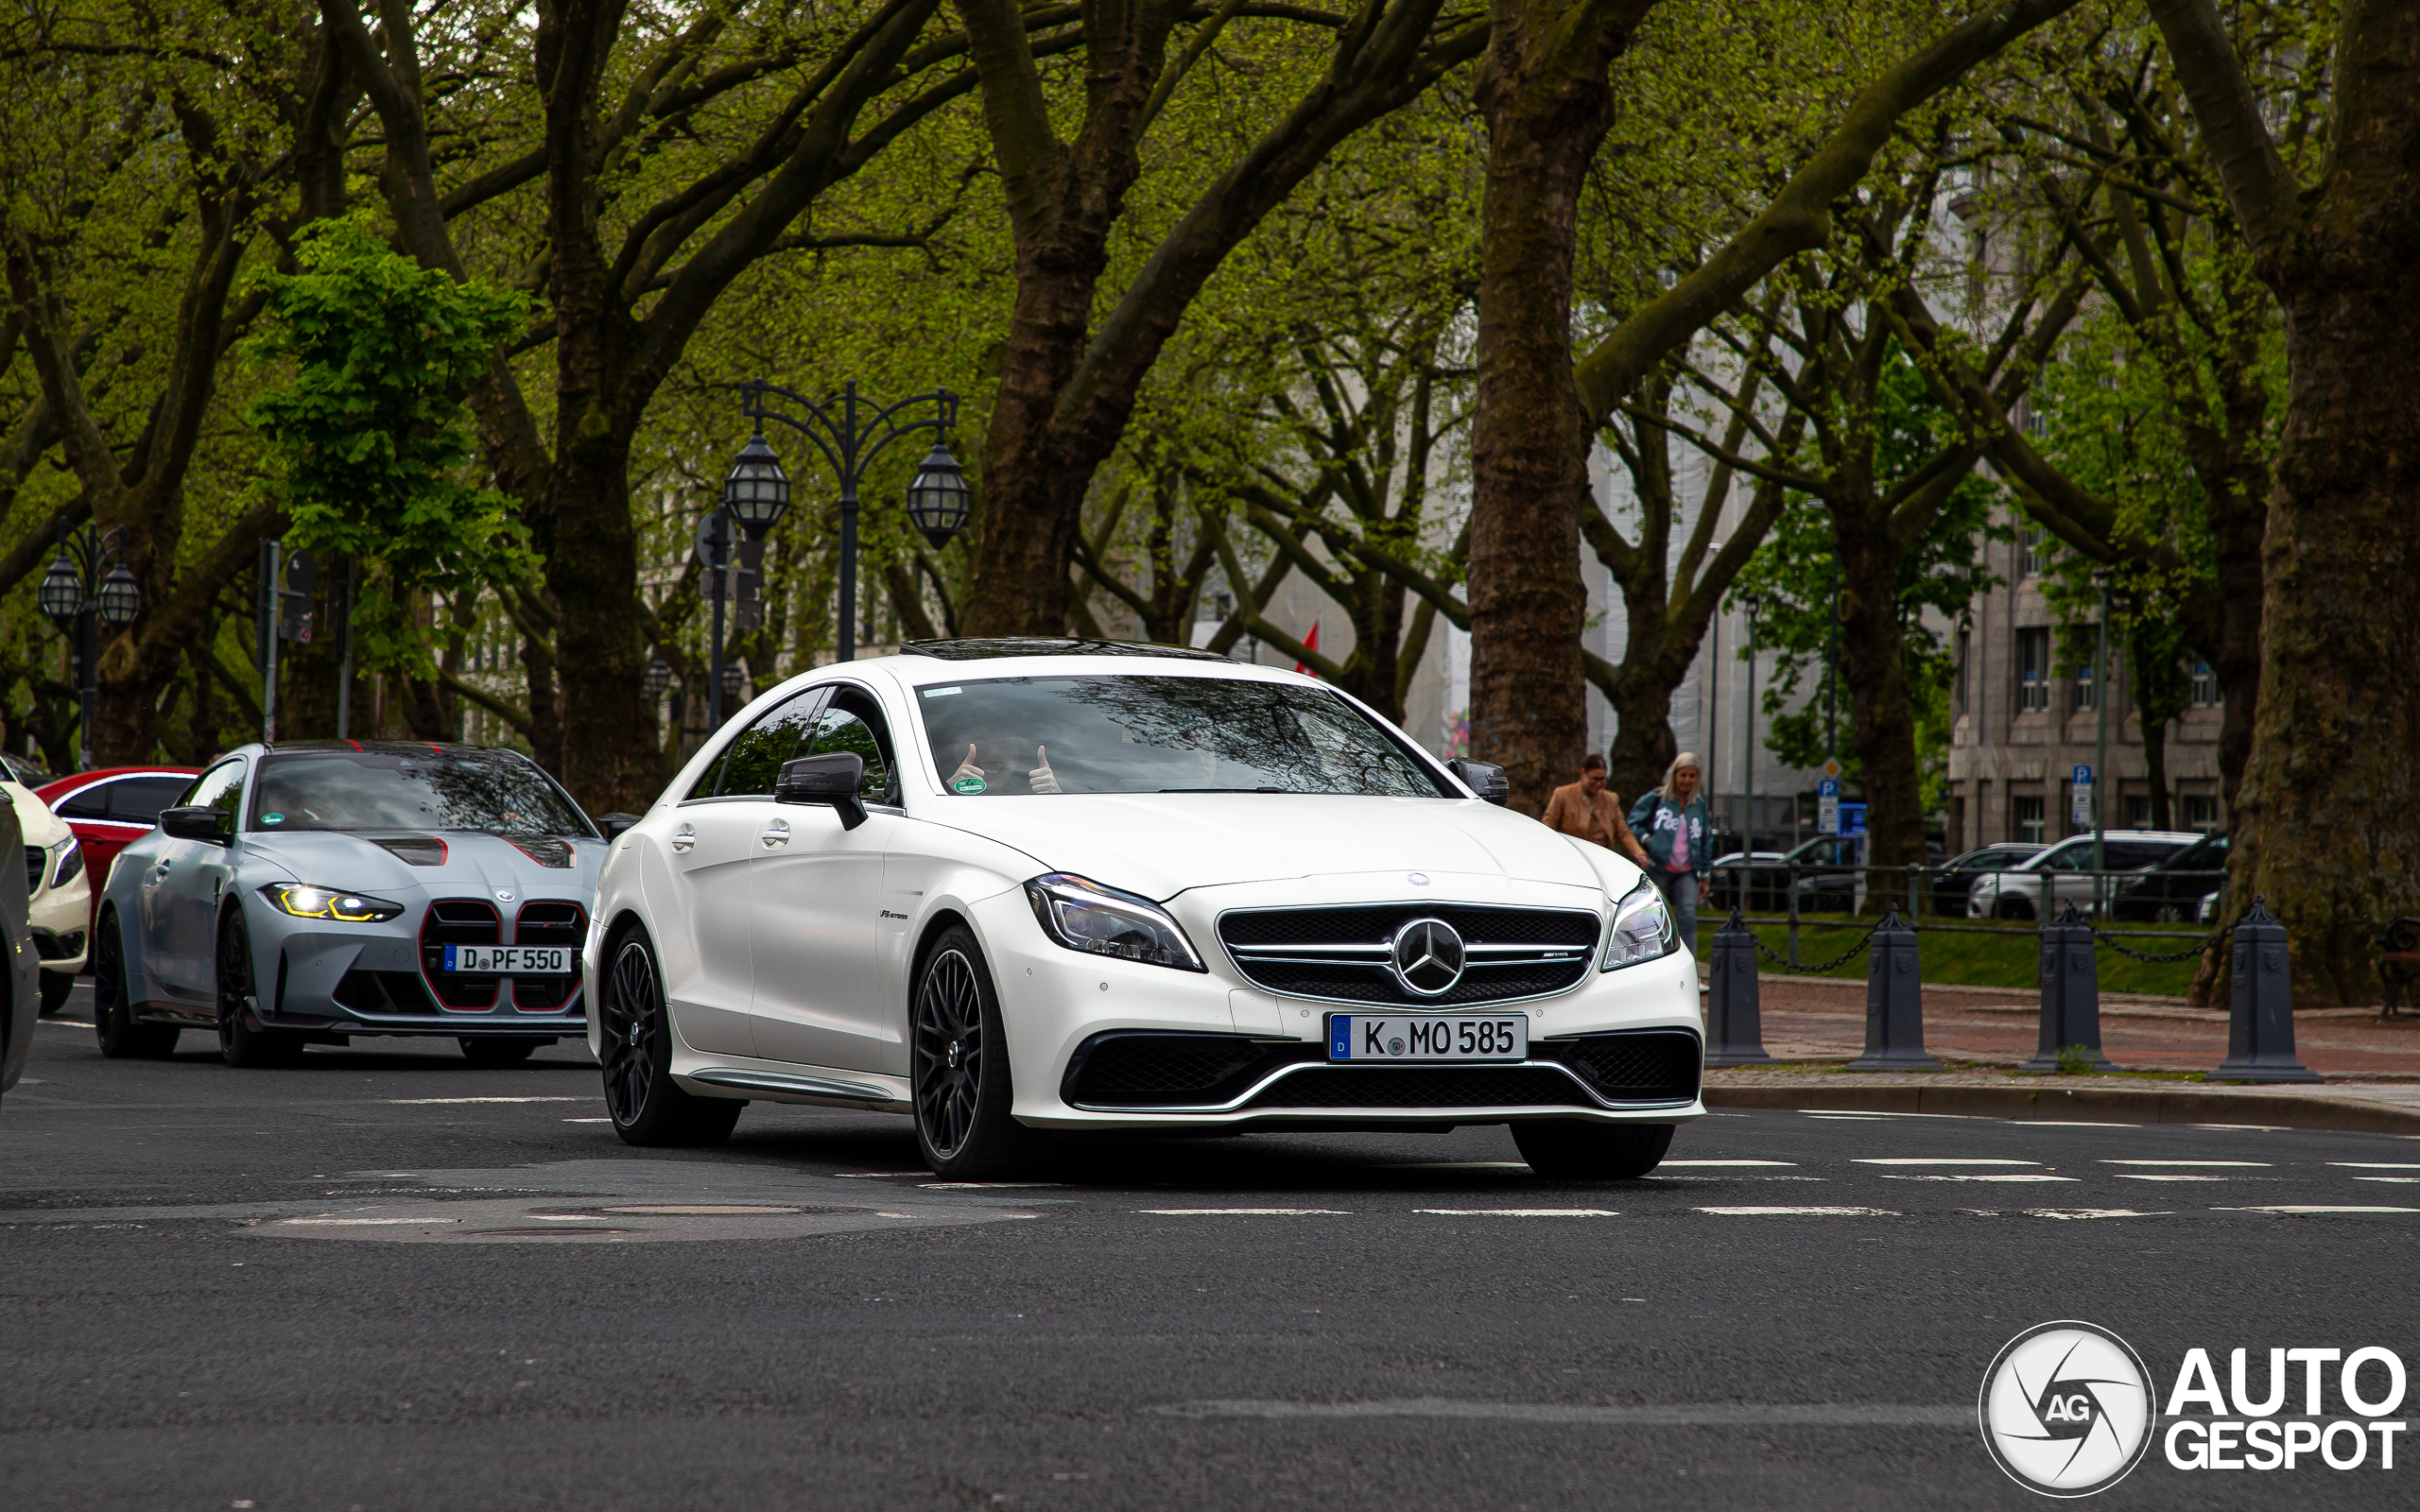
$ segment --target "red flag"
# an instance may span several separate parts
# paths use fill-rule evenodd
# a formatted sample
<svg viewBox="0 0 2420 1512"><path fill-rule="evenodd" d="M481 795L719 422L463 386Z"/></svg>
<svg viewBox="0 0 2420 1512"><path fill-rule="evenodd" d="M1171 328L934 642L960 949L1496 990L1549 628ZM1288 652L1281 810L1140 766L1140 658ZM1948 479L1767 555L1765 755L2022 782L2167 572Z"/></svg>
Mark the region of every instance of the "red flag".
<svg viewBox="0 0 2420 1512"><path fill-rule="evenodd" d="M1303 643L1305 649L1316 652L1319 648L1320 623L1316 620ZM1317 677L1316 673L1305 663L1297 662L1293 669L1296 673Z"/></svg>

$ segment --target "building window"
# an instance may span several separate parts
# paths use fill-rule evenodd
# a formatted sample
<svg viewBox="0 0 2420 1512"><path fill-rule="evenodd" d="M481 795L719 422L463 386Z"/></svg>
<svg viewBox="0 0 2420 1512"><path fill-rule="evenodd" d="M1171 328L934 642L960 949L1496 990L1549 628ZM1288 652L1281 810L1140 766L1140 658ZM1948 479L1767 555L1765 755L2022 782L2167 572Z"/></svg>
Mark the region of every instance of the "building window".
<svg viewBox="0 0 2420 1512"><path fill-rule="evenodd" d="M2047 529L2037 526L2025 531L2020 538L2019 558L2019 577L2024 578L2038 577L2046 571L2050 556L2049 535Z"/></svg>
<svg viewBox="0 0 2420 1512"><path fill-rule="evenodd" d="M2017 839L2024 844L2045 844L2045 799L2037 797L2016 797L2012 799L2013 826Z"/></svg>
<svg viewBox="0 0 2420 1512"><path fill-rule="evenodd" d="M1957 632L1955 644L1956 665L1953 688L1956 713L1962 715L1968 713L1969 703L1968 686L1970 674L1971 649L1971 633L1962 629Z"/></svg>
<svg viewBox="0 0 2420 1512"><path fill-rule="evenodd" d="M2184 810L2187 828L2204 833L2213 833L2218 827L2218 799L2214 796L2188 796L2184 798Z"/></svg>
<svg viewBox="0 0 2420 1512"><path fill-rule="evenodd" d="M2018 709L2020 713L2043 713L2048 709L2050 647L2048 627L2020 628L2016 633L2016 661L2019 679Z"/></svg>
<svg viewBox="0 0 2420 1512"><path fill-rule="evenodd" d="M2152 807L2151 796L2147 794L2130 794L2125 797L2125 827L2133 829L2148 829L2152 828Z"/></svg>
<svg viewBox="0 0 2420 1512"><path fill-rule="evenodd" d="M2196 662L2191 668L2189 683L2189 703L2193 708L2215 708L2221 703L2219 689L2214 671L2206 662Z"/></svg>
<svg viewBox="0 0 2420 1512"><path fill-rule="evenodd" d="M2093 712L2099 709L2099 683L2094 663L2088 661L2079 668L2074 679L2074 708L2080 712ZM2085 627L2076 632L2079 637L2091 637L2097 635L2097 627Z"/></svg>

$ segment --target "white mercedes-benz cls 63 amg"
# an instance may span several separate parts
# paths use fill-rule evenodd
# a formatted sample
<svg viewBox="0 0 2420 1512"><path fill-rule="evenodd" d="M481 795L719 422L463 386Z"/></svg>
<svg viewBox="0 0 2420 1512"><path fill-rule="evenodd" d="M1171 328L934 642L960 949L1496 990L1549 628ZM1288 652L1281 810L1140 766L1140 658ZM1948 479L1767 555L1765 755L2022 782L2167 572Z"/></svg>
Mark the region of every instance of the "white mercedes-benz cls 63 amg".
<svg viewBox="0 0 2420 1512"><path fill-rule="evenodd" d="M1193 1128L1409 1129L1507 1123L1531 1167L1555 1177L1634 1177L1659 1163L1678 1123L1703 1114L1697 975L1657 891L1628 860L1506 810L1497 768L1435 760L1362 704L1314 679L1180 648L1090 642L956 642L913 644L894 657L820 667L762 695L714 736L641 819L613 841L584 949L591 1035L614 1125L634 1145L719 1143L752 1098L909 1114L925 1160L951 1179L1032 1170L1050 1131Z"/></svg>

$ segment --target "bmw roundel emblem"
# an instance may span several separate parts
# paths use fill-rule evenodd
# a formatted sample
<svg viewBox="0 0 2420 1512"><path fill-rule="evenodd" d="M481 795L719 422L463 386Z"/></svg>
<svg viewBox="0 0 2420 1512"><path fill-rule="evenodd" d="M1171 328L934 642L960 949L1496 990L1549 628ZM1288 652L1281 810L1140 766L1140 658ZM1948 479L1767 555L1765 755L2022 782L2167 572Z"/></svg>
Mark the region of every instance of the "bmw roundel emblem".
<svg viewBox="0 0 2420 1512"><path fill-rule="evenodd" d="M1396 978L1406 990L1421 997L1440 997L1455 987L1464 971L1466 953L1463 939L1450 924L1435 918L1423 918L1401 926L1391 942L1390 964Z"/></svg>
<svg viewBox="0 0 2420 1512"><path fill-rule="evenodd" d="M515 900L516 894L514 889L497 889L494 894L496 901L503 902L510 902Z"/></svg>

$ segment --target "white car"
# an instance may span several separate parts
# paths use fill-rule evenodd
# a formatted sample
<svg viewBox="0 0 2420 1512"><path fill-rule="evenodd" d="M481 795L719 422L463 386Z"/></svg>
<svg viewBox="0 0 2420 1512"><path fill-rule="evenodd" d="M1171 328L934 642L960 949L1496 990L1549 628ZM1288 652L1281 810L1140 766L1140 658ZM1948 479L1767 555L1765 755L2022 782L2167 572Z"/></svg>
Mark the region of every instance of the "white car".
<svg viewBox="0 0 2420 1512"><path fill-rule="evenodd" d="M751 1098L910 1114L925 1160L954 1179L1031 1166L1039 1131L1250 1127L1392 1129L1508 1123L1531 1166L1553 1177L1634 1177L1659 1163L1678 1123L1703 1115L1697 973L1656 891L1627 860L1501 808L1502 774L1475 763L1440 764L1358 702L1309 679L1170 647L1013 641L925 643L895 657L827 666L774 687L726 725L610 851L585 951L591 1033L615 1127L631 1144L716 1143Z"/></svg>
<svg viewBox="0 0 2420 1512"><path fill-rule="evenodd" d="M29 897L29 925L41 970L41 1014L53 1014L63 1005L87 960L92 885L79 844L67 824L29 789L11 780L0 782L8 794L23 833L24 860Z"/></svg>
<svg viewBox="0 0 2420 1512"><path fill-rule="evenodd" d="M2052 912L2070 902L2088 915L2099 911L2097 900L2113 896L2121 884L2094 874L2095 836L2090 832L2068 838L2021 861L2011 869L1978 873L1968 888L1965 912L1972 919L2034 919L2046 898ZM2137 871L2155 865L2204 837L2197 833L2112 829L2103 833L2104 873Z"/></svg>

